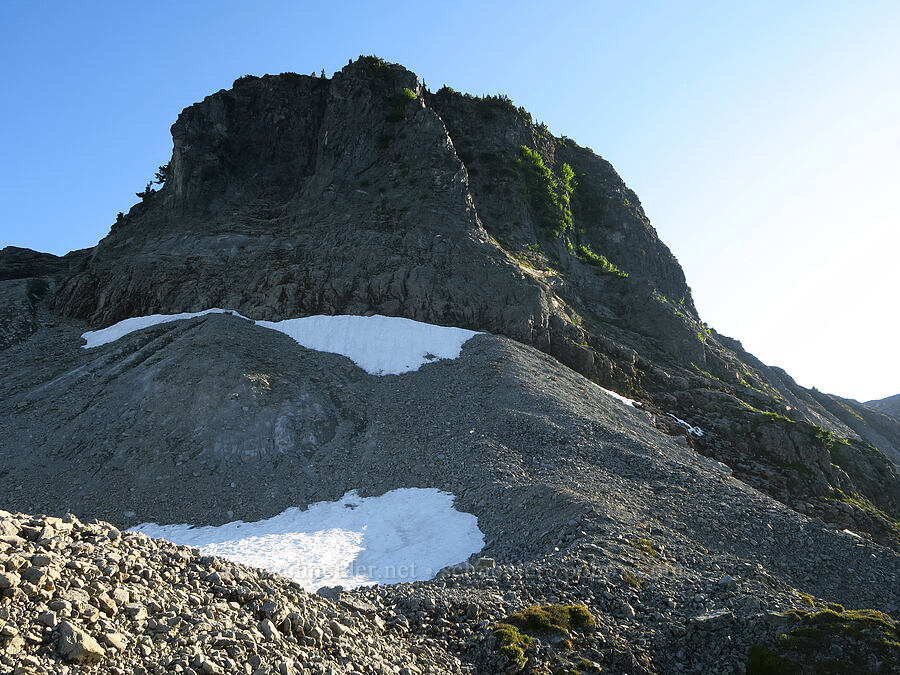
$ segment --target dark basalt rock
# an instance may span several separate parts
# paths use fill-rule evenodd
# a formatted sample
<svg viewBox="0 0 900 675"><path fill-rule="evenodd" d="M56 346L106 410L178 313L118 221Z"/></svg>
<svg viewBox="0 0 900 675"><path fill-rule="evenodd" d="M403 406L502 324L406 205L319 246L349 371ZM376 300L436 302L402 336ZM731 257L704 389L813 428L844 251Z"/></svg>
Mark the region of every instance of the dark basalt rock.
<svg viewBox="0 0 900 675"><path fill-rule="evenodd" d="M0 281L55 275L65 270L69 264L66 259L47 253L40 253L29 249L12 246L8 246L0 250Z"/></svg>
<svg viewBox="0 0 900 675"><path fill-rule="evenodd" d="M0 250L0 351L24 340L36 331L39 325L37 314L38 304L49 296L59 277L67 272L68 268L84 256L84 251L74 251L62 257L13 246L8 246Z"/></svg>

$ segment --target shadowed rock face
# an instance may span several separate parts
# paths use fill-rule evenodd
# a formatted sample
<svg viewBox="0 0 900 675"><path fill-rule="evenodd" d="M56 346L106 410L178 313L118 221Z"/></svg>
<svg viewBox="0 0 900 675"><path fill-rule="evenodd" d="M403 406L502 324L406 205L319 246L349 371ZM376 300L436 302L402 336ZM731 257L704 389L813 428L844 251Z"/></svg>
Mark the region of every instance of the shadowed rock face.
<svg viewBox="0 0 900 675"><path fill-rule="evenodd" d="M418 98L397 108L391 98L405 87L417 88L416 76L398 67L376 68L365 60L329 81L300 76L254 78L187 109L172 128L175 144L166 187L137 206L97 247L91 259L60 288L53 305L62 313L102 325L136 314L210 304L231 307L258 318L275 319L319 313L384 313L437 323L479 327L547 347L551 340L550 316L566 316L565 307L556 307L546 286L528 277L492 241L480 224L468 191L465 170L439 117ZM399 122L386 121L390 114L403 115Z"/></svg>
<svg viewBox="0 0 900 675"><path fill-rule="evenodd" d="M41 253L20 247L8 246L0 250L0 281L44 277L62 272L67 268L69 263L66 259L47 253Z"/></svg>
<svg viewBox="0 0 900 675"><path fill-rule="evenodd" d="M25 340L39 328L38 305L50 295L55 286L57 279L67 271L69 267L83 255L83 251L74 251L63 257L8 245L0 251L0 351Z"/></svg>
<svg viewBox="0 0 900 675"><path fill-rule="evenodd" d="M707 432L702 438L687 437L696 450L727 462L739 477L805 513L870 531L896 545L890 524L872 511L854 514L865 523L849 522L839 495L860 495L894 518L900 513L900 422L853 402L801 388L784 371L761 364L736 341L716 333L699 320L680 266L647 220L638 199L606 161L567 138L555 138L504 97L475 98L445 89L429 94L410 71L367 56L328 79L294 75L248 77L186 109L172 127L174 147L164 187L141 201L58 285L52 299L53 312L100 326L134 315L225 307L262 320L326 313L380 313L501 334L542 350L598 383L640 399L667 433L686 435L686 429L665 414L670 412Z"/></svg>

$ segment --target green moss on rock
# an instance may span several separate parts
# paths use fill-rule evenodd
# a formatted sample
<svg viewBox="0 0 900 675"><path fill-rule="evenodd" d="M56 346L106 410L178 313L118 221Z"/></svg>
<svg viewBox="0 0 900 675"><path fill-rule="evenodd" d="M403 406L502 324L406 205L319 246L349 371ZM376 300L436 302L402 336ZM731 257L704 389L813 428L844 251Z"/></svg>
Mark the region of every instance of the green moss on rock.
<svg viewBox="0 0 900 675"><path fill-rule="evenodd" d="M532 632L553 633L568 635L570 631L593 626L595 622L594 618L585 605L555 605L531 606L507 616L506 622L523 630Z"/></svg>
<svg viewBox="0 0 900 675"><path fill-rule="evenodd" d="M889 614L873 609L846 610L839 604L829 603L824 607L820 606L810 610L791 610L787 614L798 622L792 630L780 636L780 642L775 651L755 644L748 653L747 675L789 675L795 673L819 673L836 675L847 673L900 673L900 638L896 622Z"/></svg>
<svg viewBox="0 0 900 675"><path fill-rule="evenodd" d="M797 667L782 657L762 645L754 644L749 649L749 656L746 671L746 675L787 675L798 671Z"/></svg>
<svg viewBox="0 0 900 675"><path fill-rule="evenodd" d="M501 623L494 626L492 630L499 647L499 651L520 668L524 667L526 660L524 653L532 644L531 638L527 635L522 634L516 626L504 623Z"/></svg>

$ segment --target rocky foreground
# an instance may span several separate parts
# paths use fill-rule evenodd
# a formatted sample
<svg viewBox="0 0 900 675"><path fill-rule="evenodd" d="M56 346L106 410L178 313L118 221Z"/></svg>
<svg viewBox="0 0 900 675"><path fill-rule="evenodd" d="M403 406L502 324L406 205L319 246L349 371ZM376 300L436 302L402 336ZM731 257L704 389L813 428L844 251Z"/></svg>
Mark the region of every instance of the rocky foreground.
<svg viewBox="0 0 900 675"><path fill-rule="evenodd" d="M118 529L104 522L85 524L73 516L37 518L0 511L2 542L0 584L3 600L0 611L0 671L20 673L66 673L85 669L113 673L282 673L326 673L337 672L420 673L417 664L428 662L406 630L409 621L382 605L353 602L335 603L307 593L286 579L197 554L199 552Z"/></svg>
<svg viewBox="0 0 900 675"><path fill-rule="evenodd" d="M493 567L490 559L444 571L437 580L343 592L338 587L312 595L287 579L208 556L100 522L82 523L77 517L37 517L0 511L0 672L17 674L92 672L216 674L383 673L612 672L641 673L695 672L740 673L749 660L748 672L791 672L796 663L833 668L827 672L896 672L900 657L896 622L881 612L851 612L797 593L767 573L760 565L736 564L713 554L705 573L693 574L648 539L630 540L613 536L608 549L595 544L529 564ZM577 607L589 620L575 626L520 621L530 610ZM824 622L829 630L827 650L808 636ZM520 644L510 643L502 629L521 623ZM782 670L753 670L773 662ZM894 569L875 582L888 584Z"/></svg>

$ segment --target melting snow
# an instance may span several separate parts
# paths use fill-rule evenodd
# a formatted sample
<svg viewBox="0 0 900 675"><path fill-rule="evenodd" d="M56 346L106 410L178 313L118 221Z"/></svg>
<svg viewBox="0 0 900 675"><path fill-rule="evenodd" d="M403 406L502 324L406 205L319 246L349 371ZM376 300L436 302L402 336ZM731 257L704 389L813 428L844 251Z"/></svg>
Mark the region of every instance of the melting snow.
<svg viewBox="0 0 900 675"><path fill-rule="evenodd" d="M611 390L606 389L595 384L598 388L606 394L618 400L628 406L636 407L637 401L630 399Z"/></svg>
<svg viewBox="0 0 900 675"><path fill-rule="evenodd" d="M687 428L689 434L699 437L702 437L704 434L703 430L698 426L693 426L687 422L677 417L671 413L667 414L674 419L679 423Z"/></svg>
<svg viewBox="0 0 900 675"><path fill-rule="evenodd" d="M353 490L337 501L313 503L305 510L290 508L270 519L248 523L237 521L216 527L206 526L141 524L132 530L180 544L199 548L203 554L213 555L285 575L309 590L336 585L352 588L364 585L396 583L431 579L443 567L461 562L484 547L484 539L474 515L460 512L453 508L454 495L432 488L405 488L391 491L379 497L362 498Z"/></svg>
<svg viewBox="0 0 900 675"><path fill-rule="evenodd" d="M343 315L339 316L316 316L278 321L255 321L255 325L284 333L306 348L343 355L351 359L366 372L376 375L400 374L417 370L424 364L437 359L454 359L459 357L462 347L477 332L458 328L439 326L396 317ZM87 349L112 342L134 331L167 322L193 318L212 313L229 313L246 320L250 320L233 311L213 308L201 312L146 316L126 319L104 329L84 333L82 337L87 343L81 347Z"/></svg>
<svg viewBox="0 0 900 675"><path fill-rule="evenodd" d="M246 319L235 311L231 310L212 308L200 312L172 314L167 315L157 314L125 319L104 329L83 333L81 337L87 342L81 348L88 349L103 345L117 340L127 334L162 323L192 318L215 313L228 313Z"/></svg>
<svg viewBox="0 0 900 675"><path fill-rule="evenodd" d="M473 331L452 327L439 326L396 317L343 315L339 316L314 316L273 322L257 320L256 325L282 332L306 348L347 356L366 372L376 375L399 374L417 370L424 364L437 359L454 359L459 357L462 345L477 333Z"/></svg>

